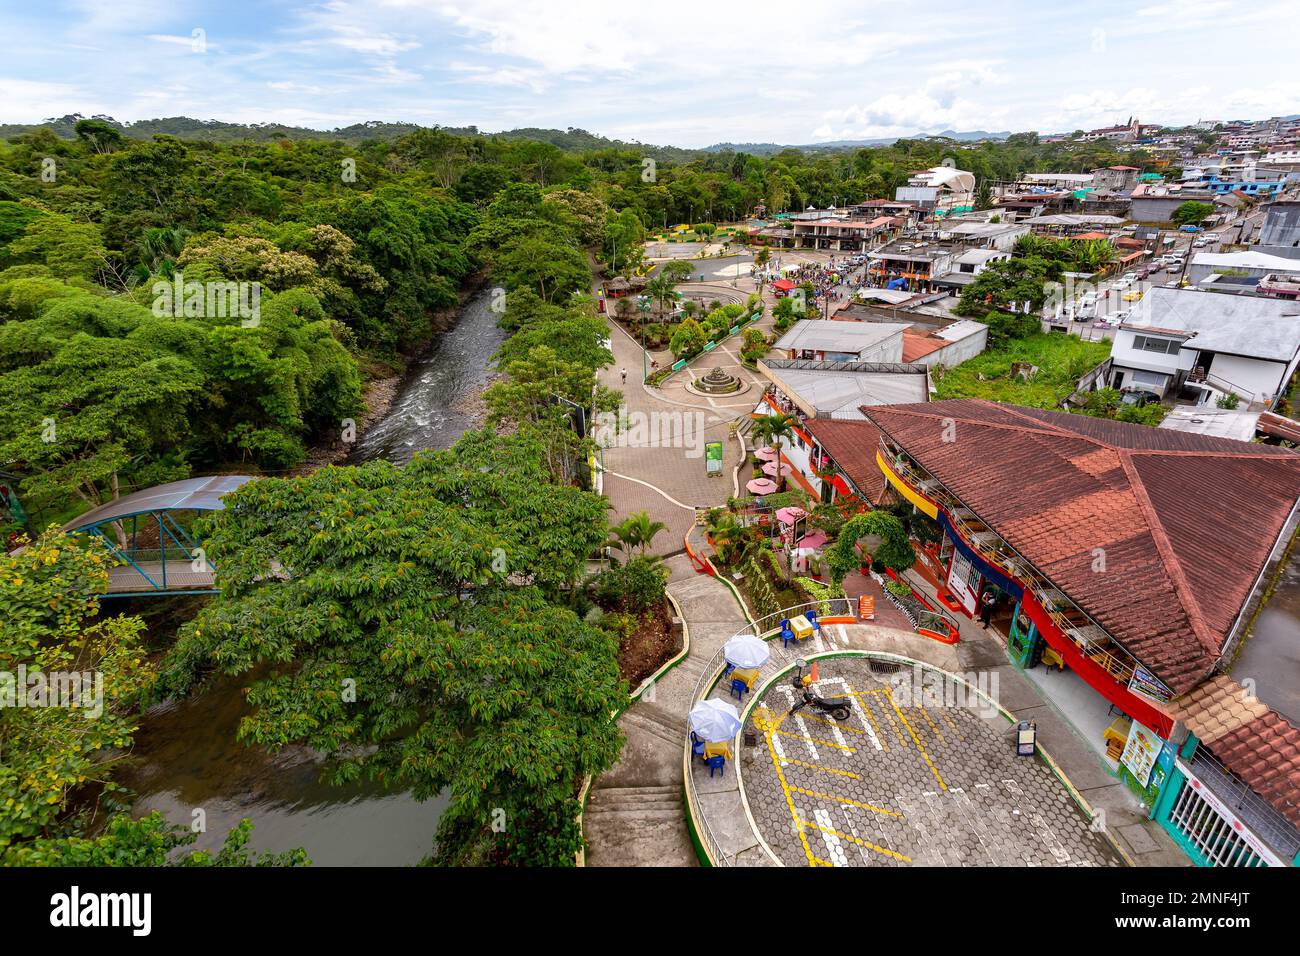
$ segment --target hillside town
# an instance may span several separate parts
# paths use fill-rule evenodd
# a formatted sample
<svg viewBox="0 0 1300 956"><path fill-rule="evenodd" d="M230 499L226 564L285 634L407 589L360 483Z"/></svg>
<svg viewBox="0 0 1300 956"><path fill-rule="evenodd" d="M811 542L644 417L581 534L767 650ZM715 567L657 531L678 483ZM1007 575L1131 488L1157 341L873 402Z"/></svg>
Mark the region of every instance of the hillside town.
<svg viewBox="0 0 1300 956"><path fill-rule="evenodd" d="M484 12L426 3L196 4L190 10L15 10L0 113L0 871L17 922L189 941L198 927L221 938L303 902L299 943L345 940L303 867L325 867L356 909L388 913L438 894L471 921L500 914L470 869L509 883L530 869L619 870L621 930L640 906L703 886L805 888L805 868L889 870L887 916L925 928L942 904L1003 913L1017 942L1072 898L1079 931L1285 927L1287 889L1263 871L1300 867L1300 112L1267 73L1291 41L1269 5L1240 12L1250 51L1222 43L1221 3L1089 10L1082 42L1072 13L1013 2L992 53L987 12L941 2L921 34L835 0L808 8L563 11L504 3ZM1249 61L1250 88L1207 82L1184 48L1223 58L1215 83ZM237 898L245 913L212 927L193 902Z"/></svg>

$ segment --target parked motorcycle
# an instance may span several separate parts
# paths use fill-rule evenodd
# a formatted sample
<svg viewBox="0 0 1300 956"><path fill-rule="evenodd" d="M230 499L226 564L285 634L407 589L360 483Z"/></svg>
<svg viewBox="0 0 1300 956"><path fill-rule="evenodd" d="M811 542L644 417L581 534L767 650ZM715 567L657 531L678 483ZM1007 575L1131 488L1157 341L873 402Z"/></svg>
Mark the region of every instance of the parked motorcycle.
<svg viewBox="0 0 1300 956"><path fill-rule="evenodd" d="M805 661L800 660L796 662L796 673L791 684L801 697L788 711L789 716L807 705L817 710L827 714L839 721L848 720L852 712L849 699L844 697L826 698L817 694L811 686L811 678L804 676Z"/></svg>

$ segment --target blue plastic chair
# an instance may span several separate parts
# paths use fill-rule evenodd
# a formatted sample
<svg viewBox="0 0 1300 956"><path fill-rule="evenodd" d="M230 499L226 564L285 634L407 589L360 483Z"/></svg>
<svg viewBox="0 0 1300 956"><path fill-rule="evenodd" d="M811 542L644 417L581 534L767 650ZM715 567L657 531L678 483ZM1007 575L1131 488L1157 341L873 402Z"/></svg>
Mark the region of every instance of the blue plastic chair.
<svg viewBox="0 0 1300 956"><path fill-rule="evenodd" d="M725 678L735 669L735 665L728 661L725 665L722 677Z"/></svg>
<svg viewBox="0 0 1300 956"><path fill-rule="evenodd" d="M703 739L699 737L693 731L689 734L692 746L692 754L701 758L704 756L705 743Z"/></svg>
<svg viewBox="0 0 1300 956"><path fill-rule="evenodd" d="M709 768L709 775L712 779L715 770L719 771L725 777L725 769L726 757L719 755L707 759L706 762Z"/></svg>
<svg viewBox="0 0 1300 956"><path fill-rule="evenodd" d="M788 646L791 641L795 640L794 632L786 628L781 631L781 636L783 643L783 648Z"/></svg>
<svg viewBox="0 0 1300 956"><path fill-rule="evenodd" d="M743 695L749 691L748 685L742 680L734 677L731 681L731 693L736 696L738 700L743 701Z"/></svg>

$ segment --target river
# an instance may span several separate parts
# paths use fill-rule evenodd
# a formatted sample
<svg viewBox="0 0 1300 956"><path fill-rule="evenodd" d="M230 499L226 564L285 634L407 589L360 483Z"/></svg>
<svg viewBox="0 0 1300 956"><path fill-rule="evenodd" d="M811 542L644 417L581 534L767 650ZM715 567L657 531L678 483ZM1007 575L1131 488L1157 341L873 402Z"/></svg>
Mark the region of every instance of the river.
<svg viewBox="0 0 1300 956"><path fill-rule="evenodd" d="M251 849L281 851L302 847L316 865L412 865L432 852L432 836L447 800L441 796L419 804L407 793L391 793L374 784L335 787L319 782L317 755L305 748L287 748L274 756L236 742L235 733L245 709L242 690L248 679L218 679L199 696L155 707L143 717L131 757L122 764L114 778L137 794L136 815L159 809L169 821L190 827L196 809L204 810L206 828L194 846L217 850L231 827L247 816L254 824ZM487 288L468 300L454 326L437 338L409 372L386 416L361 437L350 461L385 459L405 464L421 448L447 448L476 423L479 396L491 377L487 361L505 338L489 305L491 293Z"/></svg>

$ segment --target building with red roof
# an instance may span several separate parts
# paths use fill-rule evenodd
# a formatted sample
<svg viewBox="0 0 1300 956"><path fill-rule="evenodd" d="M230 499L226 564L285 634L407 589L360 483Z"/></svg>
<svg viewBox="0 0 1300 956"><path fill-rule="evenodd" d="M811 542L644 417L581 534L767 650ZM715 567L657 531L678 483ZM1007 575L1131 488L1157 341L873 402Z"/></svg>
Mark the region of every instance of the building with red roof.
<svg viewBox="0 0 1300 956"><path fill-rule="evenodd" d="M1300 732L1276 712L1256 708L1203 748L1217 762L1212 770L1204 753L1196 773L1197 735L1181 717L1188 701L1232 659L1300 522L1300 451L980 400L950 400L923 404L862 407L867 422L811 426L855 486L876 488L859 470L873 460L892 491L937 522L943 538L939 556L946 575L939 597L954 610L973 615L981 595L991 591L1014 604L1006 646L1011 660L1026 669L1048 660L1101 696L1102 712L1121 713L1105 730L1114 743L1115 770L1150 801L1157 819L1198 862L1221 860L1225 846L1188 827L1186 801L1224 810L1238 859L1289 864L1300 850ZM1235 785L1261 798L1253 811L1212 795Z"/></svg>

